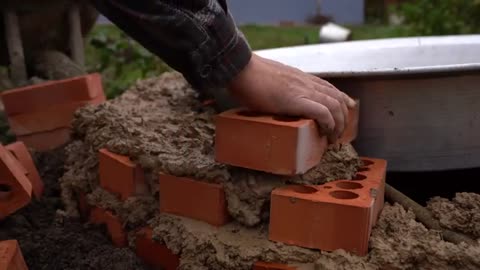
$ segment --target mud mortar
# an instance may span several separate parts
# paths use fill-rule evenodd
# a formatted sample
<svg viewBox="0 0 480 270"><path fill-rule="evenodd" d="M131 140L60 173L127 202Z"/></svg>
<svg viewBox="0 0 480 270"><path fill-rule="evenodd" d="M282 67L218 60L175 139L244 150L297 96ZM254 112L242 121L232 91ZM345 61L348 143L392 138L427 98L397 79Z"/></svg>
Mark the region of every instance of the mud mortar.
<svg viewBox="0 0 480 270"><path fill-rule="evenodd" d="M128 156L141 165L150 175L149 180L151 196L155 196L158 189L156 175L161 172L173 175L190 177L198 180L223 184L226 190L229 212L234 219L247 226L255 226L268 217L268 208L270 193L274 188L289 182L307 184L318 184L337 179L352 179L360 163L357 154L350 145L344 145L339 149L333 147L328 150L321 164L304 175L295 177L282 177L239 168L234 168L214 162L214 135L215 131L214 120L215 112L213 108L202 106L197 94L178 73L168 73L156 78L141 81L120 97L103 105L87 107L77 112L74 127L76 140L67 148L68 158L66 164L66 173L62 180L63 196L70 206L67 212L75 216L75 194L80 190L89 194L98 186L97 171L97 150L104 147L111 151Z"/></svg>
<svg viewBox="0 0 480 270"><path fill-rule="evenodd" d="M405 210L399 204L391 205L387 203L377 225L373 230L370 245L370 252L368 256L364 257L353 256L341 250L333 252L320 252L286 245L269 241L267 227L249 228L233 223L217 229L207 224L184 218L163 214L159 215L149 223L154 227L154 239L165 244L176 254L181 254L181 269L210 269L214 270L229 269L251 269L252 263L258 261L269 261L286 263L298 265L302 269L416 269L480 269L480 246L470 246L466 244L455 245L443 241L437 232L426 229L423 225L417 222L413 213Z"/></svg>
<svg viewBox="0 0 480 270"><path fill-rule="evenodd" d="M441 226L451 230L462 232L470 236L475 239L480 238L480 195L473 193L457 193L455 197L451 200L438 197L432 198L427 204L429 209L439 221Z"/></svg>

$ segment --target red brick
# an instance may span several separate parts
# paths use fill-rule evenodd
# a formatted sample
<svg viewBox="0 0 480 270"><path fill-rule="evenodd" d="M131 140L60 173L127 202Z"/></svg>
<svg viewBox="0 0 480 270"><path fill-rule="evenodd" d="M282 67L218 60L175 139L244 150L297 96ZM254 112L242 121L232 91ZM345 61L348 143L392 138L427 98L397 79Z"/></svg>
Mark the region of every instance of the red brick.
<svg viewBox="0 0 480 270"><path fill-rule="evenodd" d="M355 180L340 180L317 186L288 186L276 189L272 192L269 234L270 240L292 245L329 251L340 249L362 256L368 253L368 243L371 231L383 206L383 198L385 181L386 161L375 159L364 159L373 163L362 168Z"/></svg>
<svg viewBox="0 0 480 270"><path fill-rule="evenodd" d="M23 142L16 142L6 146L6 149L10 151L15 157L23 166L27 172L27 176L32 186L34 195L38 199L40 199L43 193L44 189L44 185L41 179L30 153L27 148Z"/></svg>
<svg viewBox="0 0 480 270"><path fill-rule="evenodd" d="M163 212L186 217L205 222L215 226L220 226L226 224L229 220L227 209L226 199L224 190L222 186L218 184L207 183L190 179L168 175L160 175L159 187L160 211Z"/></svg>
<svg viewBox="0 0 480 270"><path fill-rule="evenodd" d="M360 101L358 100L354 100L356 101L356 105L354 109L349 110L349 113L346 127L343 134L342 135L339 140L340 142L345 143L349 143L353 142L356 138L358 134L359 117L360 109Z"/></svg>
<svg viewBox="0 0 480 270"><path fill-rule="evenodd" d="M62 80L50 81L21 88L5 91L1 94L1 98L5 107L5 111L8 116L39 111L61 104L83 101L89 101L103 94L101 75L97 73Z"/></svg>
<svg viewBox="0 0 480 270"><path fill-rule="evenodd" d="M4 218L25 206L31 201L32 186L25 173L25 169L4 146L0 145L0 219Z"/></svg>
<svg viewBox="0 0 480 270"><path fill-rule="evenodd" d="M91 208L90 217L90 222L94 224L101 224L106 225L109 235L113 243L117 247L127 247L127 236L125 231L119 218L109 211L97 207Z"/></svg>
<svg viewBox="0 0 480 270"><path fill-rule="evenodd" d="M25 262L17 240L6 240L0 242L0 270L29 270Z"/></svg>
<svg viewBox="0 0 480 270"><path fill-rule="evenodd" d="M297 267L289 266L284 264L270 263L262 262L258 262L254 264L253 269L254 270L297 270Z"/></svg>
<svg viewBox="0 0 480 270"><path fill-rule="evenodd" d="M89 104L96 105L103 103L106 99L102 91L102 94L92 100L75 102L60 104L46 108L40 111L15 115L8 117L9 127L14 134L18 136L28 135L34 133L44 132L54 130L60 128L66 128L70 127L74 117L74 113L80 108Z"/></svg>
<svg viewBox="0 0 480 270"><path fill-rule="evenodd" d="M180 263L179 257L175 254L163 244L156 242L152 239L153 232L150 227L146 227L138 231L136 235L135 245L135 249L137 256L144 260L144 262L150 266L154 269L171 270L175 270L179 267Z"/></svg>
<svg viewBox="0 0 480 270"><path fill-rule="evenodd" d="M309 119L291 118L267 115L260 115L240 109L234 109L217 115L216 122L215 155L218 162L235 166L282 175L291 175L304 173L319 163L327 147L327 140L325 136L321 136L315 122Z"/></svg>
<svg viewBox="0 0 480 270"><path fill-rule="evenodd" d="M359 173L357 174L356 178L360 179L364 179L366 184L370 189L370 191L375 198L376 198L374 208L373 225L375 226L379 216L384 206L385 186L387 166L387 161L380 159L375 159L363 157L362 160L365 165L361 168Z"/></svg>
<svg viewBox="0 0 480 270"><path fill-rule="evenodd" d="M105 149L101 149L99 152L99 166L100 186L108 191L118 195L124 200L131 196L146 193L146 187L143 169L138 165L132 162L129 157L115 154Z"/></svg>
<svg viewBox="0 0 480 270"><path fill-rule="evenodd" d="M17 138L18 141L22 141L28 147L41 152L45 151L49 151L59 147L69 142L70 141L71 129L69 128L60 128L54 130L43 132L35 133L27 135L19 136Z"/></svg>

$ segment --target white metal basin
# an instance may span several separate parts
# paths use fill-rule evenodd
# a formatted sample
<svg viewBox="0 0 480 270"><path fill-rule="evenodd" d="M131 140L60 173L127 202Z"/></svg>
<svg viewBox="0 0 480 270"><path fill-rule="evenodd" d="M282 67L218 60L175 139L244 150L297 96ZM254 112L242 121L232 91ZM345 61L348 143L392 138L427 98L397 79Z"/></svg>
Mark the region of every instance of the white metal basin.
<svg viewBox="0 0 480 270"><path fill-rule="evenodd" d="M341 90L361 100L361 109L359 135L355 145L361 155L388 159L390 171L426 171L480 167L480 35L463 35L457 36L397 38L302 46L256 51L258 55L287 64L329 80Z"/></svg>

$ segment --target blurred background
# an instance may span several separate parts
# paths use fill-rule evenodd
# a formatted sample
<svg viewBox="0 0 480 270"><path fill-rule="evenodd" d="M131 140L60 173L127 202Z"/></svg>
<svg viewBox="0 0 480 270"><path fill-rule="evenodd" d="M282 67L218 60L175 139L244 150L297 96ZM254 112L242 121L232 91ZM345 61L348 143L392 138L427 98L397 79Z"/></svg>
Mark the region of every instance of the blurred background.
<svg viewBox="0 0 480 270"><path fill-rule="evenodd" d="M348 31L350 40L359 40L394 37L467 34L480 32L480 0L317 0L229 0L229 7L239 27L243 31L254 50L297 45L321 43L320 31L326 24L331 23ZM142 48L114 26L101 16L88 38L87 55L87 68L92 71L100 71L105 78L107 94L110 98L122 93L130 85L138 79L157 75L170 69L163 62Z"/></svg>

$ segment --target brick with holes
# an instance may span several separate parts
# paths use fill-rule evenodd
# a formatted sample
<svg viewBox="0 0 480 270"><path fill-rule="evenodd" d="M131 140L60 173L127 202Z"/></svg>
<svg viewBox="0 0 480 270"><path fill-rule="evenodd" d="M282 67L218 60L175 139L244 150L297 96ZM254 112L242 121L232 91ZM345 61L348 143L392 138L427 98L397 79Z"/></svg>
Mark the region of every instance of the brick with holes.
<svg viewBox="0 0 480 270"><path fill-rule="evenodd" d="M273 191L271 197L271 205L269 235L270 240L303 247L331 251L339 249L343 249L357 255L366 255L368 251L368 243L371 231L383 207L384 197L385 176L387 164L385 160L364 158L364 165L354 180L340 180L317 186L305 186L295 185L278 188Z"/></svg>

